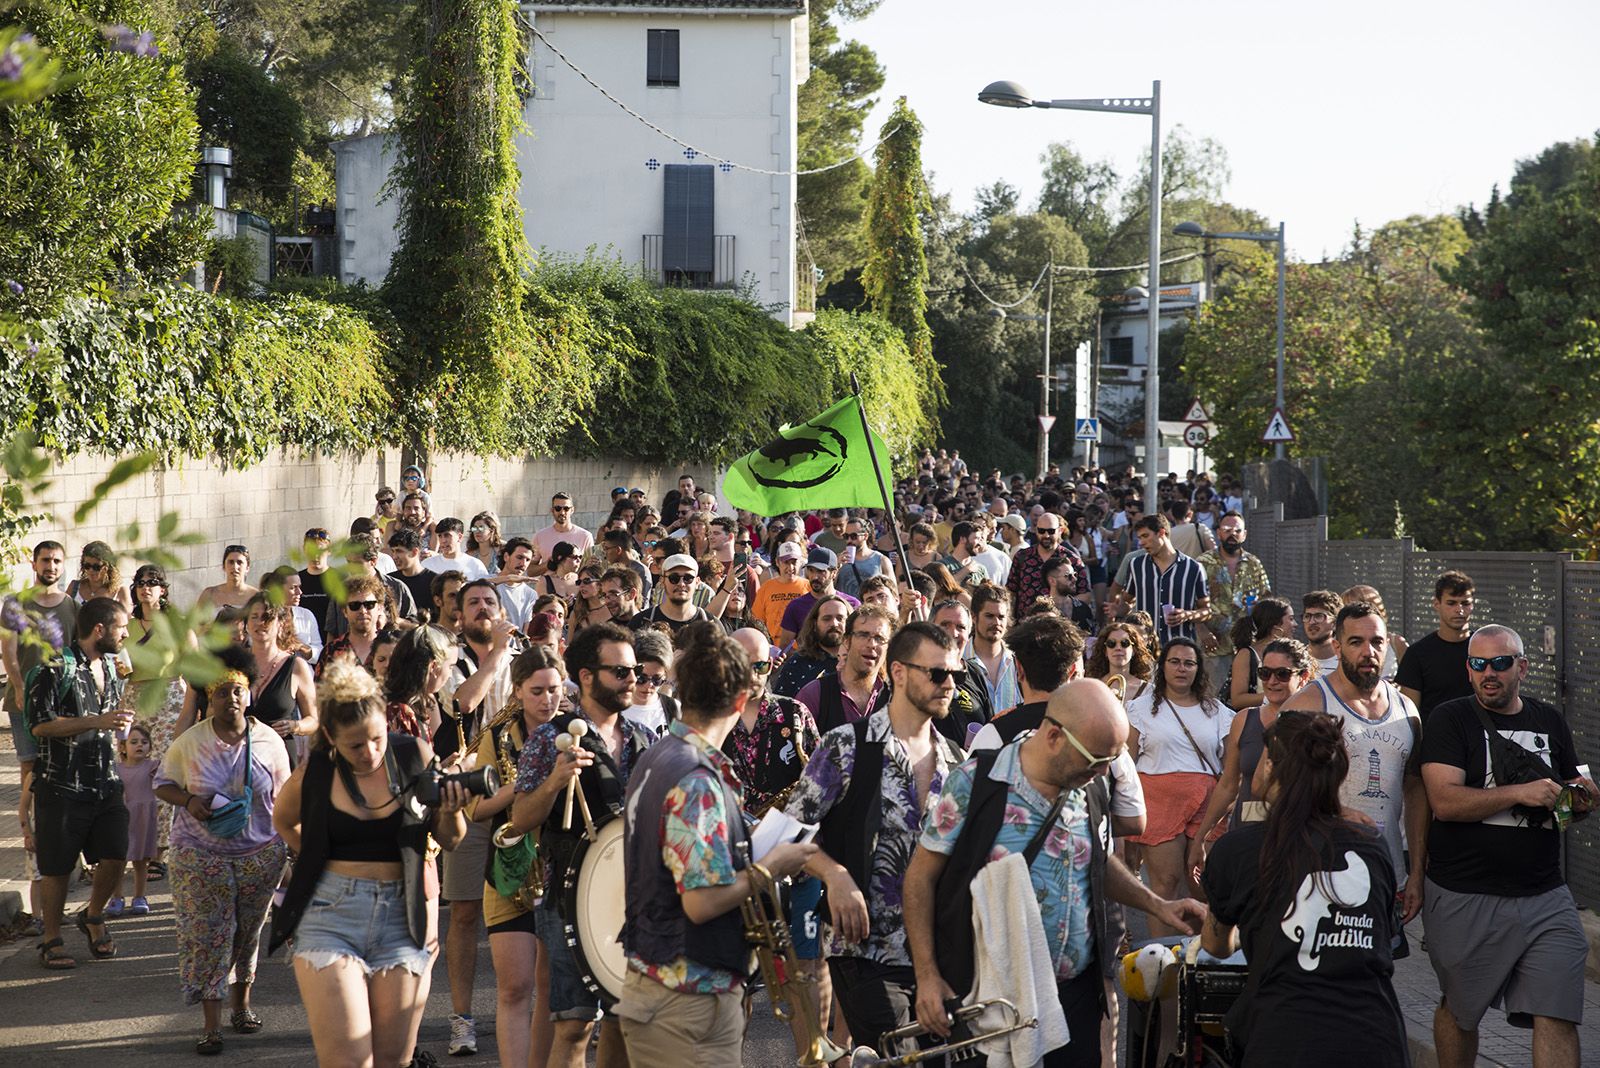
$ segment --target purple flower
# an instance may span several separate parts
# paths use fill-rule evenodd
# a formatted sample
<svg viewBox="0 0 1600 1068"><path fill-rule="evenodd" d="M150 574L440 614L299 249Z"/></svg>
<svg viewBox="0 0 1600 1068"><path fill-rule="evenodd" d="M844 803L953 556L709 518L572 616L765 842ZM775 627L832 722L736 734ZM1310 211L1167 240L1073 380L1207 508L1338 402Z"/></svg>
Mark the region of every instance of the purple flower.
<svg viewBox="0 0 1600 1068"><path fill-rule="evenodd" d="M23 69L23 58L18 52L9 49L0 54L0 81L15 82L20 79Z"/></svg>
<svg viewBox="0 0 1600 1068"><path fill-rule="evenodd" d="M155 42L152 31L135 32L124 24L101 27L101 33L110 43L113 50L130 54L140 58L154 58L159 56L159 49Z"/></svg>
<svg viewBox="0 0 1600 1068"><path fill-rule="evenodd" d="M36 357L39 353L40 347L38 342L29 341L26 350L28 355L31 357Z"/></svg>
<svg viewBox="0 0 1600 1068"><path fill-rule="evenodd" d="M24 610L15 598L7 598L0 608L0 627L13 634L19 634L26 630L30 624L29 618Z"/></svg>
<svg viewBox="0 0 1600 1068"><path fill-rule="evenodd" d="M7 279L5 284L8 290L14 295L22 295L25 291L24 285L12 279Z"/></svg>
<svg viewBox="0 0 1600 1068"><path fill-rule="evenodd" d="M53 616L44 616L39 619L37 627L39 635L55 650L60 650L63 646L63 633L59 621Z"/></svg>

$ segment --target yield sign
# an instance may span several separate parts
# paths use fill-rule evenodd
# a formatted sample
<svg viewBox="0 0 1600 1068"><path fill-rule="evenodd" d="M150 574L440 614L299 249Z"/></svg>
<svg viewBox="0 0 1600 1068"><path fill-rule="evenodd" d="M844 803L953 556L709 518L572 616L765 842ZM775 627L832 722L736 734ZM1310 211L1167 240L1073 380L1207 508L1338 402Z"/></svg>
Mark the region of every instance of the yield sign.
<svg viewBox="0 0 1600 1068"><path fill-rule="evenodd" d="M1190 403L1183 418L1184 422L1195 423L1205 423L1210 421L1209 416L1199 399L1195 398Z"/></svg>
<svg viewBox="0 0 1600 1068"><path fill-rule="evenodd" d="M1294 434L1287 422L1282 409L1278 408L1274 412L1262 438L1263 442L1276 444L1293 442L1295 438Z"/></svg>
<svg viewBox="0 0 1600 1068"><path fill-rule="evenodd" d="M1048 434L1056 420L1056 416L1046 415L1041 415L1037 417L1042 431Z"/></svg>

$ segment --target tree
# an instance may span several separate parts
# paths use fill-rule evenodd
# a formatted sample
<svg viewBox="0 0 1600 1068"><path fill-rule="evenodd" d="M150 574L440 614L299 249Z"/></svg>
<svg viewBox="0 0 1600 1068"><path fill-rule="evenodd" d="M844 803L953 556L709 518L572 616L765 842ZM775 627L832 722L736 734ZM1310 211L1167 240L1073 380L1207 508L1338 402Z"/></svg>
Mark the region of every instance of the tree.
<svg viewBox="0 0 1600 1068"><path fill-rule="evenodd" d="M850 159L858 153L863 125L884 82L884 72L873 51L858 41L841 41L836 21L862 17L877 6L877 0L813 0L808 9L810 76L798 89L797 122L797 157L800 170L823 168ZM798 211L806 249L829 283L841 281L861 267L865 254L863 220L871 172L864 161L857 159L820 173L798 177Z"/></svg>
<svg viewBox="0 0 1600 1068"><path fill-rule="evenodd" d="M160 276L178 272L197 262L206 244L201 231L186 220L171 222L175 204L188 199L196 152L196 125L192 101L176 63L157 52L162 41L138 36L152 24L143 0L115 0L109 3L63 2L17 8L14 15L62 65L70 81L55 92L31 103L0 109L0 141L10 147L0 157L0 218L6 219L6 240L0 243L0 275L22 289L0 291L0 309L31 315L46 313L71 293L112 286L125 272L142 269Z"/></svg>
<svg viewBox="0 0 1600 1068"><path fill-rule="evenodd" d="M923 234L923 220L930 203L920 160L921 123L902 96L884 125L885 135L878 146L867 218L867 258L860 278L870 307L904 333L913 366L924 381L923 395L931 408L944 404L944 393L932 349L932 336L926 319L928 270Z"/></svg>

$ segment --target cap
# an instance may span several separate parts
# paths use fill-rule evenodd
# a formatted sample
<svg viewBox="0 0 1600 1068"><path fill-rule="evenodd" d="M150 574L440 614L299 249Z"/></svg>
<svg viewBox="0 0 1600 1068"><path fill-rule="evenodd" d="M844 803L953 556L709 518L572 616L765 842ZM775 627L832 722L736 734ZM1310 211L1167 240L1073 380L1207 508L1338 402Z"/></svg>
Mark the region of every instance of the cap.
<svg viewBox="0 0 1600 1068"><path fill-rule="evenodd" d="M628 495L628 488L624 486L616 486L611 491L611 495L612 497Z"/></svg>
<svg viewBox="0 0 1600 1068"><path fill-rule="evenodd" d="M837 566L837 557L833 551L823 546L816 546L811 549L806 560L806 568L832 569Z"/></svg>
<svg viewBox="0 0 1600 1068"><path fill-rule="evenodd" d="M1027 525L1022 516L1013 513L1003 516L998 519L999 523L1007 525L1020 532L1025 531Z"/></svg>
<svg viewBox="0 0 1600 1068"><path fill-rule="evenodd" d="M686 568L698 575L699 568L695 559L691 555L679 553L668 556L662 563L662 574L678 568Z"/></svg>
<svg viewBox="0 0 1600 1068"><path fill-rule="evenodd" d="M397 496L396 491L388 486L382 486L376 493L374 497L381 500L386 497L392 501Z"/></svg>
<svg viewBox="0 0 1600 1068"><path fill-rule="evenodd" d="M630 495L635 495L644 496L645 492L642 488L634 487L629 492Z"/></svg>
<svg viewBox="0 0 1600 1068"><path fill-rule="evenodd" d="M778 546L775 556L777 560L790 559L800 559L804 554L800 546L793 542L784 542Z"/></svg>

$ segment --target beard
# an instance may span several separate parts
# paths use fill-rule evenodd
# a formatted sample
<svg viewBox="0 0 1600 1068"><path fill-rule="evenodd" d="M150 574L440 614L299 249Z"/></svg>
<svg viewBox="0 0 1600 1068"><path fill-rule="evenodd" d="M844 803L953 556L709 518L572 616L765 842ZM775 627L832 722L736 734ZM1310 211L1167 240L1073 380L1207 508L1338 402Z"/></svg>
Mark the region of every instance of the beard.
<svg viewBox="0 0 1600 1068"><path fill-rule="evenodd" d="M483 618L473 620L463 626L462 633L469 641L480 644L487 644L491 642L493 637L493 619Z"/></svg>
<svg viewBox="0 0 1600 1068"><path fill-rule="evenodd" d="M1243 543L1236 539L1227 538L1221 540L1220 544L1223 550L1231 555L1237 553L1241 548Z"/></svg>
<svg viewBox="0 0 1600 1068"><path fill-rule="evenodd" d="M618 714L632 705L632 687L623 687L605 680L602 676L597 678L591 691L588 696L595 704L612 714Z"/></svg>
<svg viewBox="0 0 1600 1068"><path fill-rule="evenodd" d="M1363 663L1352 664L1340 657L1340 667L1342 675L1363 694L1370 694L1375 690L1380 679L1381 665L1370 665Z"/></svg>

